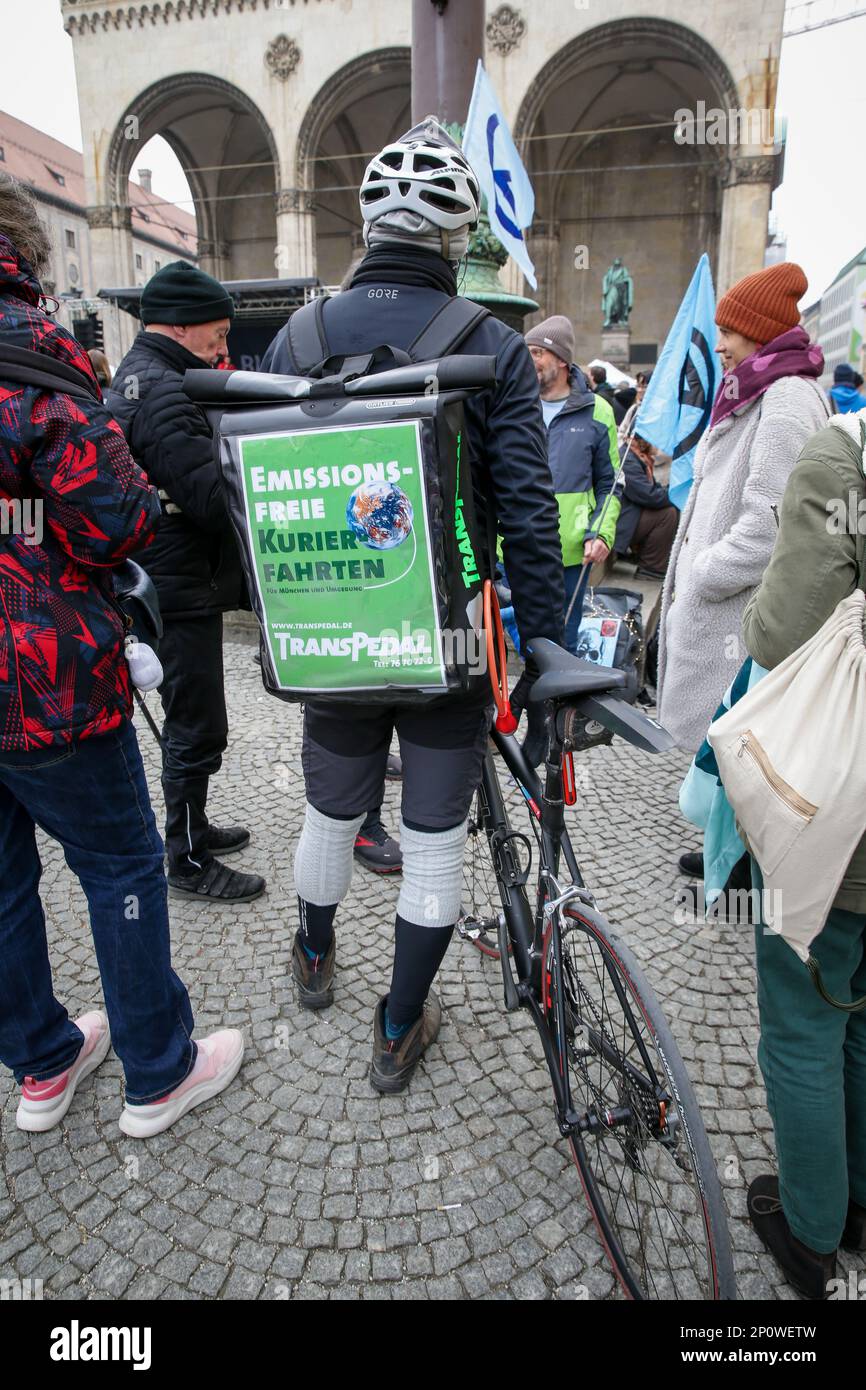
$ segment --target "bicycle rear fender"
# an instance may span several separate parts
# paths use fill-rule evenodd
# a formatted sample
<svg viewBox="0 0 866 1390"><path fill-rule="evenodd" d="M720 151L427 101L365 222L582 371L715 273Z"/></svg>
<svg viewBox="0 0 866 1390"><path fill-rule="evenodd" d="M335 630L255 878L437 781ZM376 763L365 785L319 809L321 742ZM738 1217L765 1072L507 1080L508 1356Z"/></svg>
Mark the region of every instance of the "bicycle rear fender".
<svg viewBox="0 0 866 1390"><path fill-rule="evenodd" d="M570 705L576 712L601 724L606 728L638 748L653 753L668 752L676 746L674 739L661 725L631 705L613 695L597 694L584 696Z"/></svg>

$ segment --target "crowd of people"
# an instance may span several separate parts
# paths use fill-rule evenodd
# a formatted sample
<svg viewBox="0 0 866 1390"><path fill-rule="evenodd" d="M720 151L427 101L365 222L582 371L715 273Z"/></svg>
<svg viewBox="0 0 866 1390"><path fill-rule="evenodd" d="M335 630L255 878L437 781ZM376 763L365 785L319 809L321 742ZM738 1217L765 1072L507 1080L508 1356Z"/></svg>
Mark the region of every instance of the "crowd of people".
<svg viewBox="0 0 866 1390"><path fill-rule="evenodd" d="M266 881L222 862L249 842L248 830L211 824L206 799L229 739L222 666L223 614L247 602L207 418L182 390L186 369L220 365L235 308L214 278L181 262L160 269L142 291L141 330L111 379L49 315L40 282L51 248L32 201L17 183L0 180L0 344L30 351L78 387L0 380L0 498L38 497L45 511L44 537L4 536L0 564L0 1055L19 1086L18 1126L40 1132L61 1122L79 1085L114 1046L126 1076L120 1128L133 1137L153 1136L231 1083L243 1060L244 1039L236 1028L195 1039L191 1000L171 964L168 895L227 906L255 900ZM865 400L852 368L837 368L830 400L819 384L824 357L799 324L806 276L786 262L748 275L719 299L716 316L723 380L695 460L693 485L681 513L656 475L658 453L634 428L649 375L616 392L599 364L576 365L574 326L554 313L521 336L490 315L473 327L458 351L496 358L496 385L466 402L466 427L478 513L495 524L519 633L577 648L582 606L573 600L588 567L621 555L663 583L658 668L659 718L681 748L695 754L745 654L771 669L819 628L840 598L866 582L862 536L829 533L824 523L831 498L864 493ZM336 921L357 855L378 871L401 872L390 986L373 1011L370 1083L383 1094L403 1091L438 1032L442 1013L433 985L459 914L467 820L490 730L489 697L445 695L421 707L307 700L303 728L304 824L295 852L297 927L287 957L301 1007L320 1011L333 1003L337 963ZM790 1280L809 1297L823 1297L839 1244L866 1248L866 1021L825 1004L788 946L756 923L762 1068L777 1139L779 1176L763 1175L749 1188L749 1216ZM478 184L459 147L429 119L370 162L359 192L366 253L322 313L329 356L369 352L384 342L403 352L457 291L456 272L481 209ZM38 827L59 842L86 895L106 1007L72 1020L54 994L39 887ZM154 582L161 607L163 838L157 829L134 727L124 620L113 591L112 570L133 555ZM866 843L858 849L816 951L840 1001L861 994L866 926ZM536 764L544 753L544 714L527 700L537 672L530 654L511 702L516 716L529 710L525 749ZM262 364L270 372L308 373L283 329ZM403 776L399 841L381 823L384 778ZM756 870L745 847L730 887ZM690 853L680 867L700 880L703 857ZM827 428L833 411L852 426ZM396 731L402 760L389 754Z"/></svg>

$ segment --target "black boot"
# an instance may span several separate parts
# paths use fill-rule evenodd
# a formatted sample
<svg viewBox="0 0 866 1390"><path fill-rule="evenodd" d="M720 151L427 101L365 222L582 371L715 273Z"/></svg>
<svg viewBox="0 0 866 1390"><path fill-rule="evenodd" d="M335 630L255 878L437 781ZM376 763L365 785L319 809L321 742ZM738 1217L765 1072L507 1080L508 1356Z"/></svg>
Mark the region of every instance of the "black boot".
<svg viewBox="0 0 866 1390"><path fill-rule="evenodd" d="M304 948L300 933L296 933L293 947L292 966L292 973L298 989L298 1001L301 1007L311 1010L325 1009L333 1003L333 984L335 972L335 936L332 936L331 944L324 955L311 958Z"/></svg>
<svg viewBox="0 0 866 1390"><path fill-rule="evenodd" d="M866 1209L852 1200L849 1200L846 1223L840 1244L845 1250L860 1251L866 1250Z"/></svg>
<svg viewBox="0 0 866 1390"><path fill-rule="evenodd" d="M814 1251L799 1241L791 1232L780 1201L778 1177L768 1174L757 1177L749 1186L747 1201L749 1217L758 1235L779 1265L788 1281L803 1298L815 1301L828 1299L828 1283L836 1277L836 1250L828 1254Z"/></svg>
<svg viewBox="0 0 866 1390"><path fill-rule="evenodd" d="M441 1008L437 995L430 989L421 1016L398 1040L387 1039L385 1017L387 996L379 1000L374 1013L374 1041L370 1080L375 1090L387 1094L399 1093L407 1087L423 1054L438 1035L441 1023Z"/></svg>

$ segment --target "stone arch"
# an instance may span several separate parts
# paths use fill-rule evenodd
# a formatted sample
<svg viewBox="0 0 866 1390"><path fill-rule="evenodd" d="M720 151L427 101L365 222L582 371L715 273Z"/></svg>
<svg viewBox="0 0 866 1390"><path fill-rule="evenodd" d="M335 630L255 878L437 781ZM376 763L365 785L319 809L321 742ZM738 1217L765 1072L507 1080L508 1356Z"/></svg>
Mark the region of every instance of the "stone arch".
<svg viewBox="0 0 866 1390"><path fill-rule="evenodd" d="M724 147L679 145L673 140L675 110L694 107L698 99L724 110L739 106L737 85L723 59L709 43L685 25L652 17L632 17L602 23L571 39L546 62L526 89L513 130L536 190L536 221L529 239L539 274L539 299L543 313L562 312L575 320L578 357L599 353L601 324L600 289L604 270L616 254L624 259L635 279L635 305L632 321L632 341L660 345L701 250L707 250L714 265L718 256L724 179L730 151ZM590 265L581 269L577 250L587 246Z"/></svg>
<svg viewBox="0 0 866 1390"><path fill-rule="evenodd" d="M222 279L268 277L274 275L273 250L276 238L276 197L279 160L276 142L269 124L256 104L242 90L223 79L199 71L170 75L149 86L130 103L118 121L109 144L105 172L108 201L121 206L126 200L126 183L137 153L154 134L163 136L176 154L188 180L194 204L198 230L200 265ZM137 138L128 138L131 119L137 122Z"/></svg>
<svg viewBox="0 0 866 1390"><path fill-rule="evenodd" d="M315 210L316 263L320 280L338 284L358 247L361 225L356 192L365 161L360 157L378 148L410 125L411 48L398 46L366 52L329 76L310 103L299 128L296 149L296 180Z"/></svg>

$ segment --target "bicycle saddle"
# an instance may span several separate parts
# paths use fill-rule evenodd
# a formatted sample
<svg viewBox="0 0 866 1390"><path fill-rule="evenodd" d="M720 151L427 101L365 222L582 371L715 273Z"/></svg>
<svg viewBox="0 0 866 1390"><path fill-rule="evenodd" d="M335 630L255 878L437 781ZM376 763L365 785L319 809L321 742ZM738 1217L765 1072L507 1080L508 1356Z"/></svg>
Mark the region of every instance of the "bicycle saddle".
<svg viewBox="0 0 866 1390"><path fill-rule="evenodd" d="M527 650L534 659L541 674L532 687L529 698L531 703L597 694L623 687L626 683L625 673L575 657L563 648L547 639L534 639L528 643Z"/></svg>

